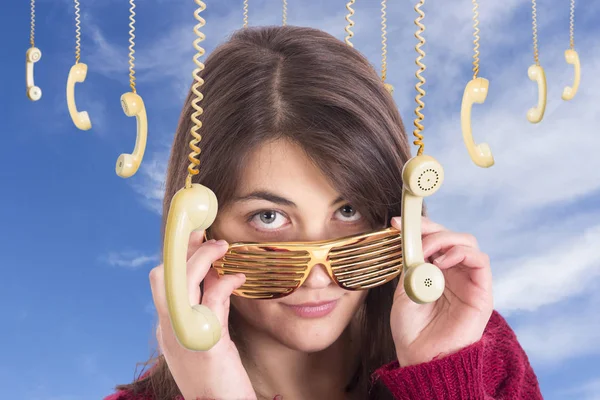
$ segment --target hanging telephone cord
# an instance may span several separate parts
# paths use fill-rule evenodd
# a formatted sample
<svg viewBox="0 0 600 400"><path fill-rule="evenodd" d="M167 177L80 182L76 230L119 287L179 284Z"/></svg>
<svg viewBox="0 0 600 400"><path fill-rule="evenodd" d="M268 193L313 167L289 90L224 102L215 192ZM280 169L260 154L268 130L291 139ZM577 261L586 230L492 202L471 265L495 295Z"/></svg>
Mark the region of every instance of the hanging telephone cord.
<svg viewBox="0 0 600 400"><path fill-rule="evenodd" d="M283 0L283 20L282 24L283 26L287 25L287 1L285 0Z"/></svg>
<svg viewBox="0 0 600 400"><path fill-rule="evenodd" d="M570 7L570 47L573 51L574 49L574 16L575 0L571 0Z"/></svg>
<svg viewBox="0 0 600 400"><path fill-rule="evenodd" d="M186 179L186 188L192 188L192 177L200 172L197 169L200 163L198 157L201 151L198 145L202 138L198 131L202 127L202 123L198 117L203 114L203 110L198 103L204 98L199 88L204 82L199 74L206 67L198 59L205 54L205 50L199 45L206 37L200 30L205 24L205 20L198 14L206 9L206 5L200 0L195 0L198 7L194 14L194 16L199 23L194 27L194 32L197 36L193 43L193 45L197 52L193 58L193 60L197 67L193 72L194 82L191 89L195 97L192 101L191 105L195 111L191 114L191 120L193 124L191 128L191 134L194 138L188 143L191 151L188 157L190 163L188 167L188 175Z"/></svg>
<svg viewBox="0 0 600 400"><path fill-rule="evenodd" d="M382 0L381 4L382 8L381 7L382 17L382 74L381 79L382 77L382 82L386 83L385 82L387 75L387 67L386 58L387 52L386 47L386 40L387 42L386 36L387 32L386 31L387 26L386 23L386 0Z"/></svg>
<svg viewBox="0 0 600 400"><path fill-rule="evenodd" d="M135 15L136 15L134 11L135 7L134 0L130 0L130 4L131 6L130 10L130 15L129 19L130 21L129 28L130 26L129 36L130 34L129 43L130 43L129 50L129 72L130 86L133 93L136 93L135 82L135 78L134 73L135 75L134 64L135 59L134 56L135 51L134 46L135 33L134 35L135 27L134 28L135 20Z"/></svg>
<svg viewBox="0 0 600 400"><path fill-rule="evenodd" d="M80 9L79 2L78 0L74 0L75 9L76 35L76 41L75 60L75 64L79 63L80 59L81 50L80 49L81 45L80 44Z"/></svg>
<svg viewBox="0 0 600 400"><path fill-rule="evenodd" d="M419 15L414 22L419 29L415 34L415 36L420 42L414 47L418 54L419 54L415 61L419 68L415 75L419 81L415 86L415 88L418 93L415 98L415 100L418 105L415 110L415 113L417 117L414 121L415 130L413 131L413 135L418 139L413 142L413 144L419 146L417 153L417 155L422 155L424 149L423 136L421 133L424 127L421 123L424 119L424 115L420 111L424 109L425 104L421 99L425 96L426 92L422 87L426 80L421 74L425 71L426 67L421 61L424 57L425 53L421 48L425 43L425 39L420 35L425 31L425 27L421 22L424 17L424 12L420 8L424 3L425 0L421 0L414 8Z"/></svg>
<svg viewBox="0 0 600 400"><path fill-rule="evenodd" d="M248 27L248 0L244 0L244 23L243 27L246 28Z"/></svg>
<svg viewBox="0 0 600 400"><path fill-rule="evenodd" d="M479 22L478 19L479 14L477 10L478 8L477 0L473 0L473 10L474 14L473 18L474 24L474 44L473 79L477 78L479 70L479 39L480 41L479 33L480 31L478 27Z"/></svg>
<svg viewBox="0 0 600 400"><path fill-rule="evenodd" d="M346 8L349 12L346 16L345 18L348 23L346 27L345 28L347 35L345 39L346 44L352 47L353 47L353 45L350 41L350 40L354 35L354 34L351 30L351 28L355 25L354 21L349 18L354 15L354 11L351 7L355 2L355 0L351 0L346 4Z"/></svg>
<svg viewBox="0 0 600 400"><path fill-rule="evenodd" d="M540 65L539 60L538 40L537 35L537 15L536 0L532 0L532 17L533 35L534 57L535 62L538 66Z"/></svg>
<svg viewBox="0 0 600 400"><path fill-rule="evenodd" d="M34 42L35 36L35 0L31 0L31 20L30 37L30 41L31 47L35 47L35 40Z"/></svg>

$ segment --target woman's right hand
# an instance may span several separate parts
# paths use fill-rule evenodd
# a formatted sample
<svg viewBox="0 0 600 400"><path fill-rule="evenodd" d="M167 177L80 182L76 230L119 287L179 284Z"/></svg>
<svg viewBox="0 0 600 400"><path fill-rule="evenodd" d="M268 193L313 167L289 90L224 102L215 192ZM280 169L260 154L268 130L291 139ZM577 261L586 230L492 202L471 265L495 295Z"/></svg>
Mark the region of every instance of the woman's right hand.
<svg viewBox="0 0 600 400"><path fill-rule="evenodd" d="M174 334L167 306L164 279L164 268L162 264L152 269L149 276L154 304L158 314L159 322L156 334L158 343L173 377L185 400L192 400L209 398L226 399L257 399L247 373L242 364L239 353L229 336L228 323L230 300L233 291L241 286L245 280L244 274L220 276L211 267L212 263L224 255L228 247L225 241L213 241L203 242L204 232L192 232L188 247L187 260L187 277L190 306L200 304L200 283L204 280L204 293L201 303L214 312L221 323L221 338L217 344L207 351L192 351L181 346Z"/></svg>

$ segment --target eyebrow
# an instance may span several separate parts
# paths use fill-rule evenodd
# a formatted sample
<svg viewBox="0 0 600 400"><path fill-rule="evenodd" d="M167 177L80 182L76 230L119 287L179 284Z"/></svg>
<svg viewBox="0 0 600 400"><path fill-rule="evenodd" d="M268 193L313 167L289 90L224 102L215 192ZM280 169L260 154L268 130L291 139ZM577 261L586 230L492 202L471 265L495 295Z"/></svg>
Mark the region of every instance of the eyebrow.
<svg viewBox="0 0 600 400"><path fill-rule="evenodd" d="M297 205L292 201L274 193L269 191L263 190L257 190L246 195L233 198L233 202L242 202L252 200L265 200L277 204L284 206L297 207ZM331 207L345 199L341 196L340 196L332 202Z"/></svg>

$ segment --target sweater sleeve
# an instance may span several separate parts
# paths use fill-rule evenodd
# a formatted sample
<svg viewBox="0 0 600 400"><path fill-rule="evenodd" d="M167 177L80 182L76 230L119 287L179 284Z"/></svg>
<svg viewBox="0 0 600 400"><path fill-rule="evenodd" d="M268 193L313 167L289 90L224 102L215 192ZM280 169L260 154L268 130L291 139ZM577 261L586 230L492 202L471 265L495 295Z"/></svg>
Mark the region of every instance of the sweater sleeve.
<svg viewBox="0 0 600 400"><path fill-rule="evenodd" d="M518 342L515 334L501 315L495 310L491 316L481 340L451 355L425 363L401 368L397 361L385 365L376 370L371 377L373 381L380 380L390 391L397 400L437 399L456 400L492 400L503 399L526 400L543 400L537 378L522 347Z"/></svg>

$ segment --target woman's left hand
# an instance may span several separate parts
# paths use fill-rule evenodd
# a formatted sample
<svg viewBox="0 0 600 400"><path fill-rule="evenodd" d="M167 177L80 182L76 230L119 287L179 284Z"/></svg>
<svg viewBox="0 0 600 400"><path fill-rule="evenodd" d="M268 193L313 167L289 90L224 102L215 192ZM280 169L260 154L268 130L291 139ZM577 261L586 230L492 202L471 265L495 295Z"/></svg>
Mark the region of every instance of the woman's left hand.
<svg viewBox="0 0 600 400"><path fill-rule="evenodd" d="M477 242L473 235L453 232L423 216L422 221L422 242L425 261L432 263L441 269L445 278L445 288L441 297L435 302L427 304L418 304L409 299L404 289L402 276L397 287L391 312L391 328L399 362L401 367L423 363L456 352L465 347L480 340L493 310L492 279L489 257L478 249ZM392 218L392 226L401 229L400 217Z"/></svg>

